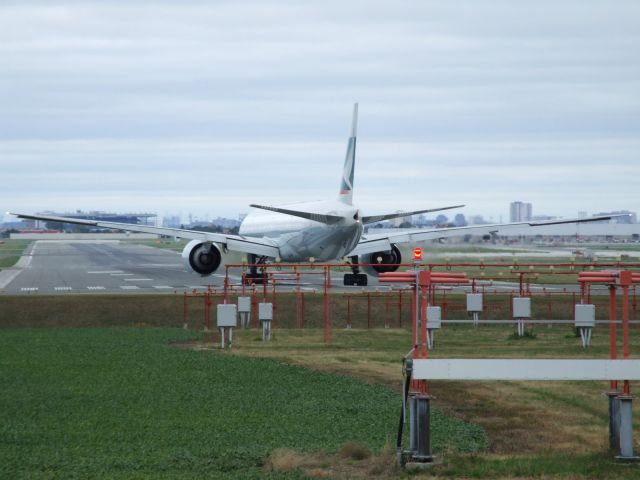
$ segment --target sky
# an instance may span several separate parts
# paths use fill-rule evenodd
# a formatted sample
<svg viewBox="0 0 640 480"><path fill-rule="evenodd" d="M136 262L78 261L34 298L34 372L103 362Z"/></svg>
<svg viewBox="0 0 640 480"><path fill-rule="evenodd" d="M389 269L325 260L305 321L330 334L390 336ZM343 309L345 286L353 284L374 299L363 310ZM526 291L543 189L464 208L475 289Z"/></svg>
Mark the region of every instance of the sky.
<svg viewBox="0 0 640 480"><path fill-rule="evenodd" d="M0 211L143 211L203 218L232 217L248 212L248 203L275 205L334 197L339 187L354 101L360 105L354 200L367 215L465 203L461 213L507 222L510 201L532 202L533 213L574 217L582 210L590 213L626 209L640 212L638 181L640 177L640 1L586 1L344 1L57 1L1 0L0 5Z"/></svg>

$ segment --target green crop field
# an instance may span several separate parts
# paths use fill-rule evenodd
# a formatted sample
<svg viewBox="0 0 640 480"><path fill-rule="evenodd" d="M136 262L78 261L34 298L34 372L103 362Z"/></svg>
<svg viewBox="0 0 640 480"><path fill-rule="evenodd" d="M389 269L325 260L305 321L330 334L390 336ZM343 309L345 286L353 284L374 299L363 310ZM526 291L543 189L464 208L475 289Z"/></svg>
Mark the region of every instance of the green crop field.
<svg viewBox="0 0 640 480"><path fill-rule="evenodd" d="M197 351L174 346L172 342L197 339L193 332L170 328L46 328L1 330L0 343L0 478L250 478L268 475L274 478L300 478L302 471L282 469L266 472L272 454L284 448L293 450L299 455L334 455L343 450L369 451L376 455L393 442L400 404L400 395L387 386L370 384L348 377L319 372L266 359L242 357L219 351ZM436 451L473 452L484 448L487 440L479 428L436 412L433 418L434 442ZM385 469L393 471L393 456L387 456Z"/></svg>

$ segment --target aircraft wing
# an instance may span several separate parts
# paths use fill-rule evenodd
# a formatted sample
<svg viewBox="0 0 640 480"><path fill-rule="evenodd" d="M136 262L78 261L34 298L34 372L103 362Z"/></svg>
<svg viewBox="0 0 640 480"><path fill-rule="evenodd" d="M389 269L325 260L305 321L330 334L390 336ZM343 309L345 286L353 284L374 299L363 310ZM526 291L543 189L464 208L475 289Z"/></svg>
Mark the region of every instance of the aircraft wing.
<svg viewBox="0 0 640 480"><path fill-rule="evenodd" d="M176 228L162 227L93 220L89 220L65 217L11 213L11 214L20 218L84 225L109 229L140 233L146 233L193 240L209 241L222 245L225 249L262 256L267 256L276 258L280 256L278 246L269 239L219 233L205 232Z"/></svg>
<svg viewBox="0 0 640 480"><path fill-rule="evenodd" d="M575 219L566 219L545 221L474 225L470 226L407 230L396 232L375 233L375 228L372 233L363 234L356 248L347 255L351 256L390 250L392 244L412 243L443 238L465 235L500 235L507 234L509 229L527 227L534 228L542 226L575 223L581 223L608 220L622 215L612 215Z"/></svg>

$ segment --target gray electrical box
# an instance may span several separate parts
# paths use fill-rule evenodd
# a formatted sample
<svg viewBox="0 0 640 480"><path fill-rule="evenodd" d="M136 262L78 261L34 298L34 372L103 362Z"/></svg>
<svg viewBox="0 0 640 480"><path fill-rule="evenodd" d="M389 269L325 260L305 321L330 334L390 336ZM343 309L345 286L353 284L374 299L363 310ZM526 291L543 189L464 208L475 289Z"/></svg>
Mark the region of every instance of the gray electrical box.
<svg viewBox="0 0 640 480"><path fill-rule="evenodd" d="M531 299L527 297L513 297L513 318L531 318Z"/></svg>
<svg viewBox="0 0 640 480"><path fill-rule="evenodd" d="M258 303L258 316L260 321L271 321L273 318L273 303Z"/></svg>
<svg viewBox="0 0 640 480"><path fill-rule="evenodd" d="M466 298L467 306L467 312L483 312L483 294L467 294Z"/></svg>
<svg viewBox="0 0 640 480"><path fill-rule="evenodd" d="M589 304L575 304L575 327L595 327L595 305Z"/></svg>
<svg viewBox="0 0 640 480"><path fill-rule="evenodd" d="M427 329L441 329L441 307L437 306L427 306L427 321L426 323Z"/></svg>
<svg viewBox="0 0 640 480"><path fill-rule="evenodd" d="M238 312L241 313L250 313L251 311L251 298L249 297L238 297Z"/></svg>
<svg viewBox="0 0 640 480"><path fill-rule="evenodd" d="M226 327L236 327L237 321L237 306L234 304L219 304L217 307L217 325L219 328Z"/></svg>

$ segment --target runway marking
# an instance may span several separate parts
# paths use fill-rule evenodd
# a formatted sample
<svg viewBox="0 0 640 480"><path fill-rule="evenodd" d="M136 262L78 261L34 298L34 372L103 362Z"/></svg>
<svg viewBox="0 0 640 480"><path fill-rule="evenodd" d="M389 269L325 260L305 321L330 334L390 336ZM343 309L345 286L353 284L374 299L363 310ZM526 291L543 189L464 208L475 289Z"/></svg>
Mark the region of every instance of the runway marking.
<svg viewBox="0 0 640 480"><path fill-rule="evenodd" d="M125 278L124 281L151 281L154 279L148 278Z"/></svg>
<svg viewBox="0 0 640 480"><path fill-rule="evenodd" d="M72 287L66 286L62 286L64 287L54 287L54 290L57 291L68 291L72 290Z"/></svg>
<svg viewBox="0 0 640 480"><path fill-rule="evenodd" d="M135 290L140 288L137 286L131 285L127 285L125 286L121 286L120 288L124 290Z"/></svg>
<svg viewBox="0 0 640 480"><path fill-rule="evenodd" d="M21 291L28 292L37 291L39 290L38 287L23 287L22 286Z"/></svg>
<svg viewBox="0 0 640 480"><path fill-rule="evenodd" d="M202 289L206 289L209 287L205 286L186 286L186 288L193 290Z"/></svg>
<svg viewBox="0 0 640 480"><path fill-rule="evenodd" d="M131 273L112 273L111 276L132 276L135 274Z"/></svg>
<svg viewBox="0 0 640 480"><path fill-rule="evenodd" d="M178 263L164 264L153 263L149 264L141 264L138 266L145 267L163 268L170 267L180 267L182 266Z"/></svg>
<svg viewBox="0 0 640 480"><path fill-rule="evenodd" d="M105 290L105 287L103 286L87 286L87 289L90 290Z"/></svg>
<svg viewBox="0 0 640 480"><path fill-rule="evenodd" d="M166 286L160 285L162 286L153 286L153 288L158 289L172 289L174 288L170 286Z"/></svg>
<svg viewBox="0 0 640 480"><path fill-rule="evenodd" d="M89 271L86 273L91 274L121 274L124 272L120 270L116 270L118 271Z"/></svg>

